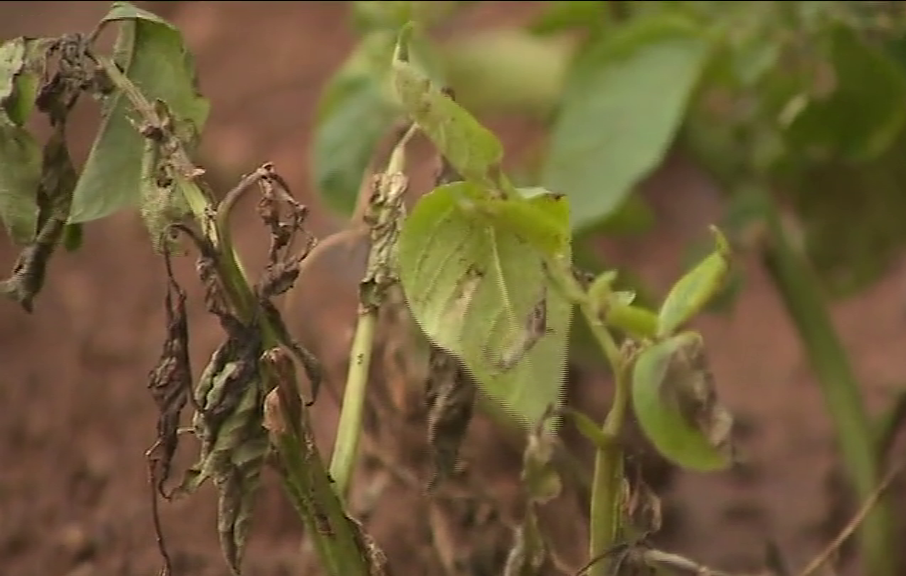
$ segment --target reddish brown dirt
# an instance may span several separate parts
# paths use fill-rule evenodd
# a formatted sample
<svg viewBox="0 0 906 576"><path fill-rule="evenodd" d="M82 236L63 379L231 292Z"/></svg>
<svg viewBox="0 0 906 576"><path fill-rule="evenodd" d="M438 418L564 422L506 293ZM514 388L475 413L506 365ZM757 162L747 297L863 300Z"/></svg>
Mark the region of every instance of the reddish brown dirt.
<svg viewBox="0 0 906 576"><path fill-rule="evenodd" d="M32 317L4 300L0 304L0 572L25 576L154 574L159 564L151 525L143 452L154 439L155 410L144 386L147 372L157 357L163 327L161 265L149 249L144 230L135 215L120 215L89 227L79 253L57 255ZM740 444L753 469L750 475L678 473L667 497L673 528L664 540L669 547L725 569L757 567L766 538L777 541L795 567L811 557L824 538L818 530L830 510L824 479L836 461L831 427L818 390L789 323L757 262L744 262L748 282L732 315L705 317L698 323L707 339L722 397L752 430ZM144 2L179 24L197 57L203 88L214 104L205 143L205 154L226 178L271 159L314 209L314 231L324 233L337 227L311 194L306 160L317 93L353 43L343 3ZM681 158L671 158L646 186L660 221L655 233L643 239L608 243L609 254L638 270L655 289L663 290L678 271L681 245L702 232L720 210L715 189ZM834 307L835 321L852 356L869 404L874 411L884 405L890 387L906 381L906 320L903 315L906 260L870 291ZM249 573L275 576L301 573L298 546L302 529L273 479L269 476L258 505L254 536L247 562ZM181 575L226 575L216 540L212 490L204 490L196 499L166 506L164 521ZM0 5L0 38L89 30L108 5L104 2L6 2ZM410 557L414 521L405 506L390 506L397 511L370 528L394 559ZM196 302L190 313L197 370L219 336ZM533 8L529 2L517 7L487 3L461 26L508 21ZM600 415L606 398L600 385L587 381L577 393L588 413ZM512 485L518 461L507 455L483 454L482 461L496 463L495 481ZM262 244L248 217L237 232L253 264L261 262L251 254ZM350 276L339 262L316 279L330 291ZM348 317L322 317L317 324L335 332L327 340L345 339ZM519 142L526 127L500 123L500 133L510 142ZM336 409L326 405L318 417L328 437ZM10 267L16 252L0 239L0 265ZM77 129L76 148L84 153L90 132ZM179 269L187 274L192 262L182 262ZM397 574L417 574L401 565ZM486 425L473 434L491 435Z"/></svg>

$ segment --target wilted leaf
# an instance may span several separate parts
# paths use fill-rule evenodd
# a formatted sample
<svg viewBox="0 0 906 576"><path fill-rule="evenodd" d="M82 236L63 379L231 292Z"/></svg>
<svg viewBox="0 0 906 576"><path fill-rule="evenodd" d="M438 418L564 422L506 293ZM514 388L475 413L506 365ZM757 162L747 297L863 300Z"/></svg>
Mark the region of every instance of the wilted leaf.
<svg viewBox="0 0 906 576"><path fill-rule="evenodd" d="M559 496L562 491L562 481L553 463L554 451L554 436L548 431L541 427L537 427L535 431L529 436L523 458L523 467L521 476L530 500L539 504L543 504Z"/></svg>
<svg viewBox="0 0 906 576"><path fill-rule="evenodd" d="M881 50L870 45L848 26L840 25L832 31L830 58L834 76L832 89L826 97L819 95L810 97L808 104L795 118L786 133L788 143L805 154L816 152L823 156L838 155L852 161L863 161L874 157L887 149L900 133L906 121L906 108L902 105L906 97L906 72Z"/></svg>
<svg viewBox="0 0 906 576"><path fill-rule="evenodd" d="M37 82L37 73L28 69L29 52L34 50L37 41L19 37L0 45L0 216L11 238L18 244L26 244L34 238L36 232L38 208L36 200L41 173L42 154L40 145L23 126L35 101Z"/></svg>
<svg viewBox="0 0 906 576"><path fill-rule="evenodd" d="M440 187L421 199L405 222L398 246L399 274L411 311L424 332L439 346L460 357L483 389L505 407L531 424L537 423L550 404L559 404L571 310L571 306L548 282L539 251L512 230L511 223L500 225L487 214L476 214L475 201L483 199L483 190L473 185L462 182ZM530 199L517 198L511 201L524 203L527 210L536 207L557 218L563 230L567 226L568 212L564 199L555 200L543 195ZM558 255L569 258L569 245L561 247Z"/></svg>
<svg viewBox="0 0 906 576"><path fill-rule="evenodd" d="M530 506L522 523L516 528L514 542L508 554L502 576L536 576L540 573L546 559L546 544L539 528L537 516L531 506Z"/></svg>
<svg viewBox="0 0 906 576"><path fill-rule="evenodd" d="M195 414L193 424L197 436L202 443L200 459L188 472L180 489L191 493L210 477L218 489L218 529L222 551L233 574L239 575L244 548L249 532L254 499L268 446L268 435L262 424L263 391L257 376L257 360L260 350L260 343L246 340L237 330L215 353L205 370L195 391L196 404L204 410Z"/></svg>
<svg viewBox="0 0 906 576"><path fill-rule="evenodd" d="M428 77L409 61L408 44L411 28L405 28L401 34L392 65L392 79L395 92L401 106L450 163L465 179L477 182L488 182L488 173L498 167L503 155L503 148L496 136L483 126L463 108L442 92Z"/></svg>
<svg viewBox="0 0 906 576"><path fill-rule="evenodd" d="M160 100L166 103L180 124L187 123L196 134L200 133L209 112L209 102L197 93L194 63L178 30L158 17L123 2L117 2L104 21L120 21L120 31L115 50L115 61L130 80L138 86L149 101ZM102 218L139 201L143 139L132 123L138 119L124 94L115 91L104 104L102 123L75 191L70 222L77 223ZM190 153L197 142L185 142Z"/></svg>
<svg viewBox="0 0 906 576"><path fill-rule="evenodd" d="M76 174L65 141L65 124L58 123L41 152L41 171L35 200L38 208L36 219L38 229L32 240L21 251L14 265L11 277L0 283L0 292L16 300L29 313L33 307L33 301L42 288L48 264L65 231L65 220L69 210L76 179Z"/></svg>
<svg viewBox="0 0 906 576"><path fill-rule="evenodd" d="M434 474L429 484L430 489L453 474L460 446L472 417L475 397L475 385L459 360L444 349L430 344L429 369L425 386L425 403L428 410L428 443L432 450L434 458Z"/></svg>
<svg viewBox="0 0 906 576"><path fill-rule="evenodd" d="M151 238L152 247L159 252L172 248L173 243L167 234L169 225L180 220L189 213L189 207L184 194L178 189L178 182L184 180L182 175L174 173L163 159L160 142L154 138L145 138L141 161L140 184L140 213ZM157 101L158 115L169 123L169 112L163 103Z"/></svg>
<svg viewBox="0 0 906 576"><path fill-rule="evenodd" d="M661 306L658 316L658 336L665 336L672 333L697 314L717 294L722 290L730 269L730 248L726 239L716 227L711 227L715 237L715 250L674 284Z"/></svg>
<svg viewBox="0 0 906 576"><path fill-rule="evenodd" d="M691 21L663 13L653 13L632 21L612 34L604 36L581 56L570 75L561 109L555 122L543 181L547 188L571 196L573 230L581 230L590 227L612 213L640 181L659 165L683 119L688 101L706 63L709 50L709 41Z"/></svg>
<svg viewBox="0 0 906 576"><path fill-rule="evenodd" d="M652 345L642 351L636 359L633 371L632 394L634 410L642 429L651 442L664 457L686 468L703 471L723 469L731 464L733 453L731 439L732 417L718 402L712 375L707 366L701 338L697 333L685 332Z"/></svg>
<svg viewBox="0 0 906 576"><path fill-rule="evenodd" d="M522 522L515 531L515 541L510 550L503 572L504 576L532 576L540 574L548 553L547 546L539 526L537 511L538 507L556 498L561 494L563 486L562 481L554 463L555 436L543 426L539 425L529 434L523 457L523 466L520 478L525 488L527 499Z"/></svg>

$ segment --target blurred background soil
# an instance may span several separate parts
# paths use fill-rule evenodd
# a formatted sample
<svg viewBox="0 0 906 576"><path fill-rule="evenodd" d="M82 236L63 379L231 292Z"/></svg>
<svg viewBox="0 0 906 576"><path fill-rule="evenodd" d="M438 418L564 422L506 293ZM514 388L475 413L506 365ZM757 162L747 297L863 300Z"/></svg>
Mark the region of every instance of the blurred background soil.
<svg viewBox="0 0 906 576"><path fill-rule="evenodd" d="M122 214L87 227L81 251L55 255L47 283L30 317L9 301L0 301L0 573L21 576L153 575L160 564L151 523L144 451L154 441L156 410L145 387L147 373L156 360L164 328L162 263L153 254L137 215ZM767 539L777 542L795 567L802 565L828 537L828 519L839 514L841 494L828 486L837 455L822 399L789 322L757 261L744 262L747 284L731 315L703 317L697 324L705 335L722 398L743 422L742 451L748 462L744 472L704 475L676 471L665 494L669 527L662 545L725 569L757 568ZM204 140L204 164L223 187L269 159L289 181L298 197L313 207L313 230L323 236L342 224L321 207L310 185L308 152L319 90L348 53L354 41L344 2L139 2L180 26L197 59L202 89L213 105ZM716 189L676 153L644 186L658 217L657 231L642 238L605 241L608 256L637 270L652 287L662 292L679 271L682 246L701 235L720 212ZM905 259L878 284L860 296L835 305L834 318L855 363L868 404L876 413L906 380L906 268ZM274 478L268 475L258 502L247 573L262 576L300 574L300 526ZM216 538L213 489L206 488L195 499L164 505L164 523L180 574L226 575ZM0 39L90 30L107 8L107 2L1 2ZM396 504L369 528L391 557L407 557L417 521L408 507ZM538 8L533 2L486 2L451 24L451 32L519 22ZM207 318L192 287L190 316L196 372L219 341L219 328ZM252 264L260 264L264 239L249 207L237 222L237 235ZM308 289L331 294L356 279L341 261L327 264ZM584 410L597 416L604 412L608 388L592 377L577 383ZM532 128L504 119L491 119L513 158L518 156ZM348 301L312 320L321 329L347 335L351 323ZM85 113L72 130L76 158L84 158L94 129ZM519 457L494 458L479 460L497 466L496 482L512 485L518 471ZM324 401L318 419L329 436L337 408ZM0 242L0 267L10 268L17 252L4 237ZM194 262L188 257L179 267L187 279ZM397 574L422 573L401 566Z"/></svg>

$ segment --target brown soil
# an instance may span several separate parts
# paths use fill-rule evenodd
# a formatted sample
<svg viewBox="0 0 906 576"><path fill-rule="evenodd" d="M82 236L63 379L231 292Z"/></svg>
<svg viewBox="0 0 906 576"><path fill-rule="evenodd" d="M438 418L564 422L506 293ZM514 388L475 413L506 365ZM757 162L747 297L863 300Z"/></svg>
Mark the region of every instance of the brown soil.
<svg viewBox="0 0 906 576"><path fill-rule="evenodd" d="M144 451L154 440L155 408L145 388L146 374L156 359L163 330L161 264L150 249L138 217L125 213L88 227L81 251L55 256L48 281L31 317L6 300L0 302L0 572L24 576L154 574L160 564L151 524ZM826 523L841 496L827 490L827 477L837 461L830 423L819 391L788 320L757 261L744 262L747 284L732 314L700 319L723 399L747 426L740 445L749 463L747 474L673 473L665 493L669 530L660 539L665 546L726 570L758 567L767 539L777 542L794 567L802 565L827 538ZM214 105L205 140L205 156L225 180L270 159L314 210L314 231L324 235L339 224L320 208L310 186L307 156L317 93L353 44L343 3L144 2L181 27L198 59L203 89ZM658 212L658 230L642 239L609 242L606 247L615 260L631 264L656 290L663 290L679 270L681 246L702 233L721 207L714 187L683 159L675 156L647 183L646 192ZM903 315L906 260L870 290L833 308L836 324L851 354L871 409L879 411L906 373L906 322ZM252 545L246 557L249 575L300 574L307 563L298 552L302 530L273 477L268 476L258 504ZM164 523L181 575L226 575L215 534L214 493L208 488L193 499L165 506ZM0 5L0 38L89 30L108 5L103 2L5 2ZM421 555L423 521L402 499L406 489L394 485L384 496L387 505L369 521L369 528L404 575L422 573L413 559ZM315 322L335 358L348 335L353 274L340 259L323 266L310 291L339 295ZM486 442L494 433L484 422L471 431L485 446L472 442L465 453L502 494L513 489L519 453L502 442ZM535 8L527 3L485 3L457 25L458 29L517 20ZM217 343L218 332L195 298L191 313L196 370ZM575 382L572 396L592 415L602 415L607 396L595 377ZM260 264L262 240L252 219L240 217L238 235L253 264ZM321 437L329 440L337 409L326 400L317 406ZM522 142L529 128L502 120L494 125L510 143ZM0 241L0 263L9 268L16 252L6 240ZM91 132L76 129L76 149L84 155ZM179 269L187 275L193 263L185 259Z"/></svg>

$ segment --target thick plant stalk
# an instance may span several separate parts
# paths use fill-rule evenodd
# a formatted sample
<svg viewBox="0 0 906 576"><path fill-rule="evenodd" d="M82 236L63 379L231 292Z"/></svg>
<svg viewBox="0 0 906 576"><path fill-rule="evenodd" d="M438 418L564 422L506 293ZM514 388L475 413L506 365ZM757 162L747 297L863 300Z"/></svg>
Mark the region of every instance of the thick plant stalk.
<svg viewBox="0 0 906 576"><path fill-rule="evenodd" d="M817 282L805 258L792 247L783 229L778 212L771 199L765 194L765 216L770 233L763 257L768 271L794 324L812 367L817 375L825 403L836 427L839 447L848 473L860 501L864 501L873 495L879 483L879 463L872 429L865 411L858 384L844 348L838 338ZM866 517L860 531L860 544L865 573L874 576L893 576L898 575L895 558L894 522L884 496Z"/></svg>
<svg viewBox="0 0 906 576"><path fill-rule="evenodd" d="M314 440L307 410L298 395L292 362L282 350L275 348L265 354L268 375L275 381L275 389L266 400L264 423L277 447L281 466L281 478L293 505L304 522L324 567L331 576L364 576L370 573L369 559L364 540L357 532L357 527L346 515L339 498L335 495Z"/></svg>

